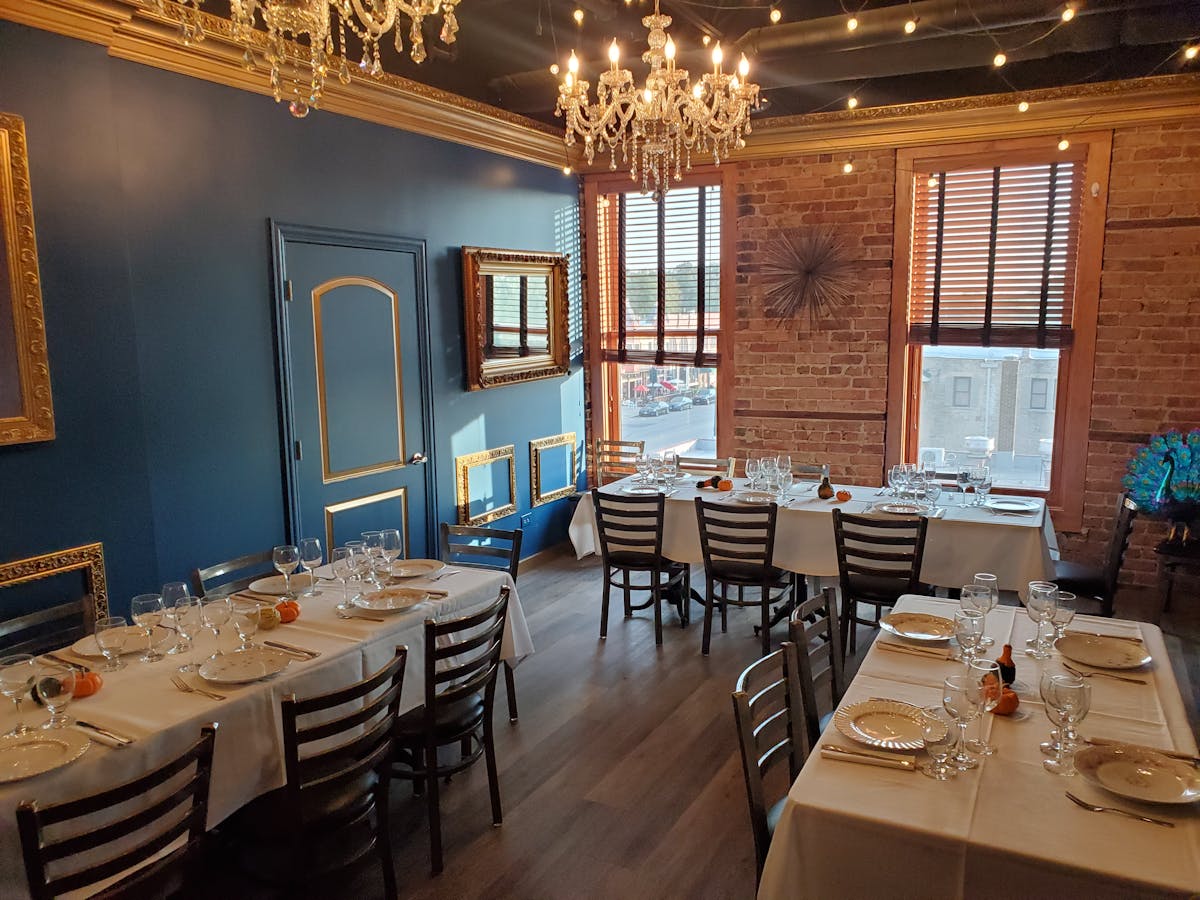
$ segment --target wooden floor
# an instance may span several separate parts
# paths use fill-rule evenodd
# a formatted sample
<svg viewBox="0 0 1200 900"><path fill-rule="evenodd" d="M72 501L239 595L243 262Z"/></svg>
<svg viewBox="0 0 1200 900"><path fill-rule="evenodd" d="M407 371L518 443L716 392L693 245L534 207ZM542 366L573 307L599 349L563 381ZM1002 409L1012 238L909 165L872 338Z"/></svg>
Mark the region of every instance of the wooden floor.
<svg viewBox="0 0 1200 900"><path fill-rule="evenodd" d="M497 744L504 815L503 827L491 826L485 768L481 762L442 790L446 872L434 879L429 873L426 808L405 783L394 783L393 830L401 897L419 898L714 898L753 898L755 880L748 817L729 697L737 673L761 653L751 628L757 611L731 611L728 634L714 633L710 657L701 657L698 606L691 627L680 629L673 610L664 615L664 646L656 649L649 610L625 621L616 602L606 642L598 639L600 572L595 558L578 562L565 552L521 573L518 587L537 652L517 669L520 724L508 725L501 692L497 696ZM1194 597L1180 597L1179 628L1168 641L1182 684L1200 707L1200 619ZM212 897L251 896L234 873L222 870L211 879ZM335 896L367 898L381 896L378 874L367 872ZM858 650L864 652L871 636L863 631Z"/></svg>

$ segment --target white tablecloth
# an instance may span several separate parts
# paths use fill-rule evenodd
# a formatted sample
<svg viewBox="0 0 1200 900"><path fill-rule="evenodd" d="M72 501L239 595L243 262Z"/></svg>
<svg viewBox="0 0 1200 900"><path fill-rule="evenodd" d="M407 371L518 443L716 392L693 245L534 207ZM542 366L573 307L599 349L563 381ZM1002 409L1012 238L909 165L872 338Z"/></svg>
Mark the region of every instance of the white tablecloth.
<svg viewBox="0 0 1200 900"><path fill-rule="evenodd" d="M382 667L400 644L409 648L400 712L419 706L423 700L424 620L430 617L445 618L475 612L494 600L504 583L512 588L501 656L514 665L534 650L516 588L506 573L459 567L458 573L435 584L450 595L387 618L383 623L339 619L332 610L340 595L340 586L321 589L315 597L302 599L302 616L294 622L257 636L321 652L318 660L293 662L276 678L239 687L210 687L228 698L219 702L176 690L168 677L182 661L176 655L158 663L142 664L131 656L126 670L104 674L105 683L98 695L71 703L67 713L137 739L133 745L116 750L94 743L78 762L37 777L0 786L0 898L28 897L14 810L23 799L56 802L86 795L137 777L179 753L198 738L203 723L218 722L210 796L209 827L214 826L254 798L284 784L280 699L293 693L302 698L347 686ZM17 721L11 703L4 701L0 731L8 731ZM27 724L43 721L47 714L26 702L24 711ZM197 644L200 652L212 652L215 639L207 631ZM237 643L231 626L221 643L230 647ZM195 674L185 678L203 686Z"/></svg>
<svg viewBox="0 0 1200 900"><path fill-rule="evenodd" d="M989 738L999 752L950 782L937 782L920 774L827 760L814 752L792 786L767 859L758 895L759 900L805 897L1007 898L1025 896L1104 898L1189 895L1200 889L1200 811L1194 806L1145 806L1109 794L1077 777L1064 778L1045 771L1038 745L1051 729L1036 691L1043 665L1058 666L1057 658L1042 663L1017 653L1017 685L1024 719L988 717ZM1092 709L1080 729L1085 736L1121 739L1196 754L1196 746L1159 629L1142 623L1079 616L1078 628L1107 634L1141 635L1153 658L1145 686L1094 677ZM922 706L939 704L941 680L963 665L890 652L873 647L847 692L844 704L872 697L897 698ZM996 640L1021 648L1034 627L1022 611L1003 606L988 615L987 630ZM1118 806L1176 822L1174 830L1080 809L1063 795L1066 789L1096 804ZM944 600L903 597L896 609L950 615L955 605ZM854 746L830 725L821 742Z"/></svg>
<svg viewBox="0 0 1200 900"><path fill-rule="evenodd" d="M973 582L976 572L996 572L1002 590L1023 590L1030 581L1053 579L1054 567L1051 551L1058 548L1049 513L1040 499L1038 512L1031 516L995 515L986 509L953 505L965 495L943 495L944 516L930 519L920 580L931 585L954 589ZM853 499L839 504L818 499L811 483L795 486L792 502L779 508L774 564L789 571L815 576L837 576L838 570L831 511L837 507L850 514L868 514L872 506L889 500L876 494L878 488L836 485L852 492ZM728 502L730 494L696 490L693 478L681 484L666 502L663 555L678 562L703 563L694 503L695 496ZM579 559L599 550L593 503L589 495L580 499L569 526L569 534ZM603 487L604 492L618 493L633 480L627 479ZM739 487L746 483L740 478L734 483Z"/></svg>

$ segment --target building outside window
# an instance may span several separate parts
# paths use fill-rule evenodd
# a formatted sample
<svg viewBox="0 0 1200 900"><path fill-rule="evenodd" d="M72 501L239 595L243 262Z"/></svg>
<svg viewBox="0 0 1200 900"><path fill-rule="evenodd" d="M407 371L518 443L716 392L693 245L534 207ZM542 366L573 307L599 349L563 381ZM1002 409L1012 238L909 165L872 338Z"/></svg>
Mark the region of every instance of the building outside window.
<svg viewBox="0 0 1200 900"><path fill-rule="evenodd" d="M967 376L954 376L953 381L953 394L952 405L957 408L965 408L971 406L971 378Z"/></svg>
<svg viewBox="0 0 1200 900"><path fill-rule="evenodd" d="M1049 389L1049 379L1035 377L1030 379L1029 406L1031 410L1047 410Z"/></svg>

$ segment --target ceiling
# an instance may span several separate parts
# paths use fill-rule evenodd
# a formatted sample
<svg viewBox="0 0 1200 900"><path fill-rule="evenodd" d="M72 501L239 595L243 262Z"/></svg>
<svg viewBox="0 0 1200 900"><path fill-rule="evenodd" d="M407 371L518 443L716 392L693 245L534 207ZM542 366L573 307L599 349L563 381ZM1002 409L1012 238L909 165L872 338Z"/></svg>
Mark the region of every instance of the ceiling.
<svg viewBox="0 0 1200 900"><path fill-rule="evenodd" d="M1070 0L1077 14L1069 23L1062 22L1063 0L786 0L777 0L781 22L771 25L769 0L661 0L662 11L675 19L669 31L680 48L680 62L696 74L709 66L703 35L729 49L746 51L766 102L761 116L784 116L844 108L851 95L864 107L1037 89L1177 72L1186 67L1200 70L1200 59L1188 65L1180 49L1200 37L1200 3L1195 0ZM385 43L385 70L554 125L558 79L548 71L553 62L564 64L573 48L583 63L583 77L593 79L614 36L622 49L622 62L640 80L645 70L639 58L647 34L639 19L653 10L653 0L461 0L458 41L446 48L436 37L439 20L426 23L429 58L419 66ZM997 69L991 61L999 48L1005 51L1009 62ZM859 27L849 31L847 9L857 14ZM903 25L911 18L918 20L914 33L906 34ZM582 26L573 21L576 8L584 11Z"/></svg>

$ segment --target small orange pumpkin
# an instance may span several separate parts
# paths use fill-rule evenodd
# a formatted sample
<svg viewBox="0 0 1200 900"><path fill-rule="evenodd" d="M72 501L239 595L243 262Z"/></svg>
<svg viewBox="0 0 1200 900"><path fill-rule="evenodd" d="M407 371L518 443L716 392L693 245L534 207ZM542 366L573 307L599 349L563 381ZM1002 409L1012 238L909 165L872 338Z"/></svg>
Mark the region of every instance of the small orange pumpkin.
<svg viewBox="0 0 1200 900"><path fill-rule="evenodd" d="M281 624L287 624L293 622L300 616L300 606L295 600L284 600L277 604L275 608L279 614Z"/></svg>
<svg viewBox="0 0 1200 900"><path fill-rule="evenodd" d="M733 489L733 482L729 479L720 479L716 486L719 491L728 491Z"/></svg>
<svg viewBox="0 0 1200 900"><path fill-rule="evenodd" d="M1000 700L992 712L997 715L1010 715L1014 713L1019 706L1019 696L1015 691L1008 687L1004 687L1001 692Z"/></svg>
<svg viewBox="0 0 1200 900"><path fill-rule="evenodd" d="M103 680L100 674L95 672L89 672L85 673L77 673L75 680L75 685L72 694L75 699L91 696L100 690L103 684Z"/></svg>
<svg viewBox="0 0 1200 900"><path fill-rule="evenodd" d="M844 502L849 500L853 497L850 492L846 490L839 490L836 494L836 500L840 502Z"/></svg>

